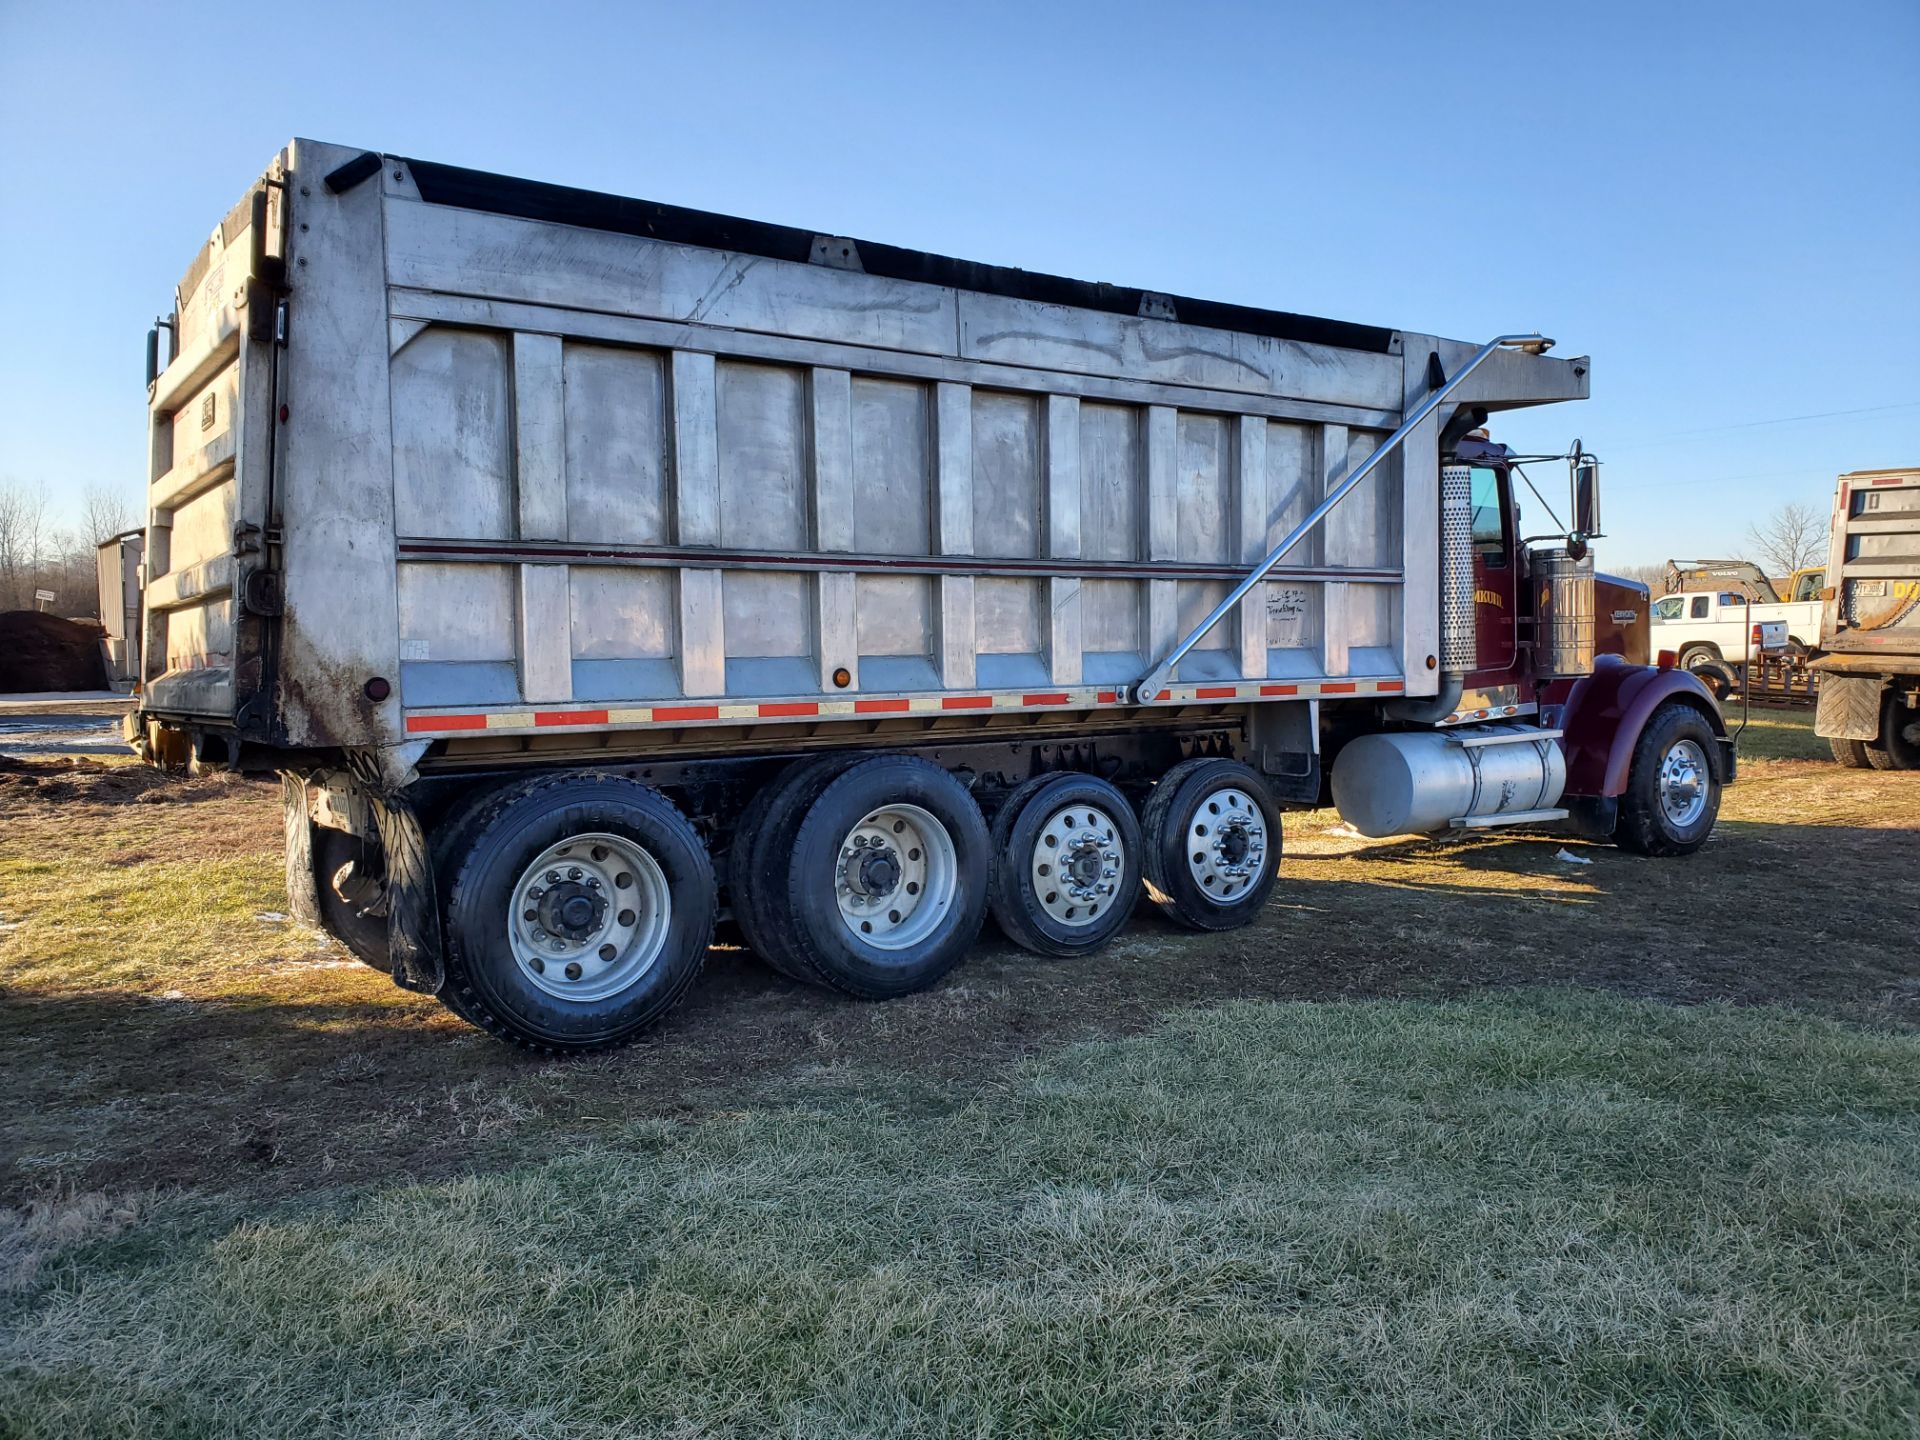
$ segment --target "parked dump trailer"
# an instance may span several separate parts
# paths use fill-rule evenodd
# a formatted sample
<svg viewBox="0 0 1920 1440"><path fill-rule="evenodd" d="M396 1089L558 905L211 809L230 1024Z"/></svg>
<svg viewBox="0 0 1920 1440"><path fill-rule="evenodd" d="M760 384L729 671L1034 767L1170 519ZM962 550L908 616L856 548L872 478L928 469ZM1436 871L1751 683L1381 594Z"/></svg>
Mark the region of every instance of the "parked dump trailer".
<svg viewBox="0 0 1920 1440"><path fill-rule="evenodd" d="M1829 740L1836 760L1850 767L1920 771L1920 468L1855 471L1838 478L1833 508L1819 656L1810 667L1820 676L1815 732Z"/></svg>
<svg viewBox="0 0 1920 1440"><path fill-rule="evenodd" d="M1283 808L1333 801L1366 834L1511 824L1576 826L1646 854L1683 855L1705 842L1734 761L1717 706L1692 676L1595 653L1596 633L1646 651L1646 589L1594 578L1598 466L1575 459L1576 532L1547 550L1521 544L1507 452L1472 433L1489 412L1585 397L1588 361L1552 358L1538 335L1472 343L1085 282L297 140L211 234L150 343L152 451L143 703L129 736L151 759L272 769L285 777L289 905L379 967L495 1034L538 1049L585 1050L627 1040L685 993L723 914L762 958L792 977L875 1000L928 986L962 959L990 910L1012 940L1045 955L1083 954L1111 939L1143 893L1181 925L1219 931L1248 923L1275 883Z"/></svg>
<svg viewBox="0 0 1920 1440"><path fill-rule="evenodd" d="M132 529L107 539L99 543L96 554L99 615L105 631L103 647L109 683L116 689L131 689L139 675L140 601L140 578L145 532Z"/></svg>

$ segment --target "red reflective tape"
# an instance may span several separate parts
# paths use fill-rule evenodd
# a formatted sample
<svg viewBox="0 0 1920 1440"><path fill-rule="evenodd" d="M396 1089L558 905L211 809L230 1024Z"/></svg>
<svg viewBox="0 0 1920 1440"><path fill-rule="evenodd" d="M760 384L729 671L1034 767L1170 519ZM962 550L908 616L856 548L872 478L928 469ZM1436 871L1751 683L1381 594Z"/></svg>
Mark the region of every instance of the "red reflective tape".
<svg viewBox="0 0 1920 1440"><path fill-rule="evenodd" d="M1196 687L1195 694L1196 699L1219 699L1234 698L1237 693L1237 686L1210 686Z"/></svg>
<svg viewBox="0 0 1920 1440"><path fill-rule="evenodd" d="M595 710L536 712L535 723L537 727L607 724L608 711L601 709Z"/></svg>
<svg viewBox="0 0 1920 1440"><path fill-rule="evenodd" d="M1062 705L1069 703L1069 696L1061 691L1051 693L1025 694L1022 698L1023 704L1027 706Z"/></svg>
<svg viewBox="0 0 1920 1440"><path fill-rule="evenodd" d="M819 704L815 702L775 702L758 705L758 714L764 717L813 716L819 714Z"/></svg>
<svg viewBox="0 0 1920 1440"><path fill-rule="evenodd" d="M1320 687L1322 694L1342 694L1355 693L1357 689L1357 682L1332 682L1324 684Z"/></svg>
<svg viewBox="0 0 1920 1440"><path fill-rule="evenodd" d="M905 699L872 699L855 701L855 714L882 713L903 713L910 710L910 702Z"/></svg>
<svg viewBox="0 0 1920 1440"><path fill-rule="evenodd" d="M1298 686L1289 684L1262 684L1259 693L1263 696L1273 696L1294 695L1298 694Z"/></svg>
<svg viewBox="0 0 1920 1440"><path fill-rule="evenodd" d="M455 731L482 730L486 728L486 717L482 715L451 715L447 716L408 716L405 729L410 733L441 731Z"/></svg>
<svg viewBox="0 0 1920 1440"><path fill-rule="evenodd" d="M991 708L992 696L980 695L978 696L955 696L942 698L942 707L949 710Z"/></svg>
<svg viewBox="0 0 1920 1440"><path fill-rule="evenodd" d="M1400 692L1404 690L1404 682L1397 680L1385 680L1378 683L1377 690L1382 693Z"/></svg>
<svg viewBox="0 0 1920 1440"><path fill-rule="evenodd" d="M1117 703L1117 692L1104 690L1097 693L1097 703L1102 704L1112 704Z"/></svg>
<svg viewBox="0 0 1920 1440"><path fill-rule="evenodd" d="M657 707L652 708L652 719L657 722L692 720L712 720L718 718L719 709L718 705L693 705L695 706Z"/></svg>

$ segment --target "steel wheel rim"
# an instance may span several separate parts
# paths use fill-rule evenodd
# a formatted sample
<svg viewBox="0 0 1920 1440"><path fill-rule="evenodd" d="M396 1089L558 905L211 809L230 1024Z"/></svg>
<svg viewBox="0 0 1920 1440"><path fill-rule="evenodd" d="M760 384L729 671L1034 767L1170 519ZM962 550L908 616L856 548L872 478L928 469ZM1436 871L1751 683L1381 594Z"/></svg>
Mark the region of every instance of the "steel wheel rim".
<svg viewBox="0 0 1920 1440"><path fill-rule="evenodd" d="M510 948L523 976L539 990L560 1000L581 1003L597 1001L628 989L650 971L664 950L672 917L670 889L661 866L638 842L624 835L597 832L571 836L549 847L524 868L513 890L508 922Z"/></svg>
<svg viewBox="0 0 1920 1440"><path fill-rule="evenodd" d="M1099 806L1081 804L1063 806L1050 815L1035 837L1028 873L1041 910L1056 923L1071 930L1088 927L1107 915L1117 902L1126 859L1125 846L1114 818Z"/></svg>
<svg viewBox="0 0 1920 1440"><path fill-rule="evenodd" d="M859 943L886 951L904 950L922 943L938 930L954 907L959 870L957 847L944 824L929 811L909 803L877 806L847 832L840 845L834 868L835 896L843 926Z"/></svg>
<svg viewBox="0 0 1920 1440"><path fill-rule="evenodd" d="M1711 774L1704 749L1696 740L1683 738L1671 745L1662 760L1659 779L1661 805L1669 821L1678 828L1685 828L1697 822L1707 806Z"/></svg>
<svg viewBox="0 0 1920 1440"><path fill-rule="evenodd" d="M1186 864L1200 894L1209 902L1222 906L1235 903L1247 895L1264 872L1268 837L1265 816L1249 794L1232 786L1210 791L1195 808L1185 835Z"/></svg>

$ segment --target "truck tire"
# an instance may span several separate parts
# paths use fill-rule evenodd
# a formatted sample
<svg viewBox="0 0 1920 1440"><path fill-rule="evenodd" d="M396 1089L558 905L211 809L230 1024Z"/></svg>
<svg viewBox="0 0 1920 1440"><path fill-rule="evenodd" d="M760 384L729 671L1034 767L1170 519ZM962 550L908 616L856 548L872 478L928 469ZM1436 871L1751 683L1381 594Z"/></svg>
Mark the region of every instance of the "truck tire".
<svg viewBox="0 0 1920 1440"><path fill-rule="evenodd" d="M783 815L777 809L765 835L765 863L751 881L759 924L782 968L790 964L804 979L862 999L883 1000L925 989L957 966L979 934L986 913L990 872L989 837L985 822L967 787L942 768L914 756L884 755L861 760L830 776L813 775Z"/></svg>
<svg viewBox="0 0 1920 1440"><path fill-rule="evenodd" d="M1016 789L1001 806L991 830L993 866L989 908L1000 929L1015 943L1034 953L1059 957L1089 954L1109 942L1128 921L1141 884L1141 830L1125 797L1106 780L1072 773L1038 777Z"/></svg>
<svg viewBox="0 0 1920 1440"><path fill-rule="evenodd" d="M1718 647L1710 643L1697 643L1683 648L1677 658L1678 667L1691 671L1698 670L1708 665L1721 663L1722 657Z"/></svg>
<svg viewBox="0 0 1920 1440"><path fill-rule="evenodd" d="M795 762L754 795L736 825L728 862L728 884L734 918L750 950L776 972L801 983L815 983L812 974L791 951L789 930L774 903L786 885L784 859L790 852L793 834L820 789L852 762L847 756L827 756Z"/></svg>
<svg viewBox="0 0 1920 1440"><path fill-rule="evenodd" d="M1281 815L1262 778L1247 765L1227 759L1192 759L1172 767L1154 787L1142 816L1144 873L1149 897L1173 922L1195 930L1224 931L1248 924L1264 905L1276 880L1282 847Z"/></svg>
<svg viewBox="0 0 1920 1440"><path fill-rule="evenodd" d="M381 849L347 832L317 825L313 829L313 870L322 927L369 967L391 975L393 967L388 944L384 876L376 877L369 862Z"/></svg>
<svg viewBox="0 0 1920 1440"><path fill-rule="evenodd" d="M1873 741L1861 742L1868 764L1876 771L1905 771L1920 770L1920 746L1905 738L1904 728L1914 722L1914 717L1892 692L1884 697L1878 738Z"/></svg>
<svg viewBox="0 0 1920 1440"><path fill-rule="evenodd" d="M629 1042L676 1004L700 971L715 920L717 886L707 849L690 822L660 792L625 778L592 773L544 776L508 786L488 799L470 818L463 853L447 856L452 873L446 916L447 1007L497 1036L542 1054L604 1050Z"/></svg>
<svg viewBox="0 0 1920 1440"><path fill-rule="evenodd" d="M1831 738L1829 742L1833 757L1836 762L1848 768L1863 769L1869 768L1870 762L1864 742L1857 740L1838 738Z"/></svg>
<svg viewBox="0 0 1920 1440"><path fill-rule="evenodd" d="M1709 721L1689 704L1669 703L1655 710L1636 742L1624 793L1620 797L1613 840L1619 847L1645 856L1672 857L1694 853L1707 841L1717 817L1722 782L1718 767L1719 740Z"/></svg>

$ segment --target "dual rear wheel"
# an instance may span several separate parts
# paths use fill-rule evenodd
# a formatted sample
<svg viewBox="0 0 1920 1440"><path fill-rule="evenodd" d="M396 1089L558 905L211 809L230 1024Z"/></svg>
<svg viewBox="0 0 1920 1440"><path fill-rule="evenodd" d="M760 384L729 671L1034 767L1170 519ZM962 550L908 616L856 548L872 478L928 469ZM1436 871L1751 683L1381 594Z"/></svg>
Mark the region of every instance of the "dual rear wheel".
<svg viewBox="0 0 1920 1440"><path fill-rule="evenodd" d="M1279 814L1257 773L1231 760L1193 760L1174 767L1155 787L1140 819L1122 791L1103 779L1071 772L1037 778L1011 793L988 823L969 788L945 769L911 755L801 761L758 792L737 824L727 869L735 917L750 947L782 974L864 999L887 999L931 986L963 960L990 911L1009 938L1040 955L1077 956L1101 948L1126 924L1142 888L1177 924L1220 931L1249 922L1270 893L1280 850ZM677 1003L699 972L713 932L719 885L705 842L690 821L659 791L620 776L572 773L525 780L461 807L442 827L435 858L444 886L447 969L441 1000L464 1019L527 1048L550 1052L607 1049L630 1040Z"/></svg>

